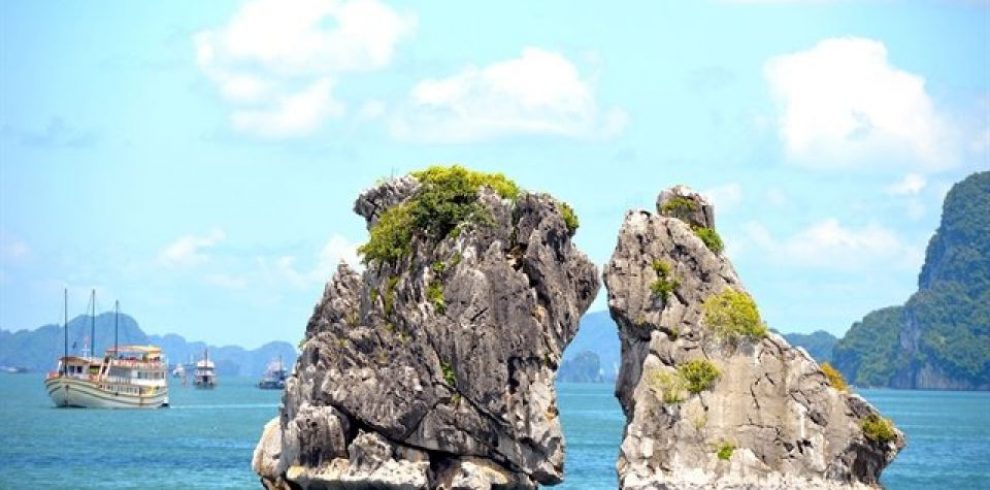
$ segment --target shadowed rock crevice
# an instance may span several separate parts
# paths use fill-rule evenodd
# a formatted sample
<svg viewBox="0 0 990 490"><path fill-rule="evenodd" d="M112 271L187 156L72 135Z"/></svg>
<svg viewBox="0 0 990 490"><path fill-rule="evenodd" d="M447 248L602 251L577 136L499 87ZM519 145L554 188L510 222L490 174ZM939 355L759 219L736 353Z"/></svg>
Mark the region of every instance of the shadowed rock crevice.
<svg viewBox="0 0 990 490"><path fill-rule="evenodd" d="M354 210L366 220L373 242L365 247L366 269L360 273L342 263L328 284L307 325L301 357L287 383L277 424L268 424L255 454L254 467L268 488L529 488L559 482L563 476L564 448L553 381L564 349L576 333L578 321L600 288L597 270L571 242L572 232L560 211L563 205L548 195L523 192L502 177L453 168L437 168L382 183L360 194ZM418 220L422 227L402 228Z"/></svg>
<svg viewBox="0 0 990 490"><path fill-rule="evenodd" d="M879 474L904 445L903 433L891 428L862 397L833 389L818 365L805 352L791 347L782 337L767 331L729 260L721 254L722 242L714 228L714 207L701 196L680 185L659 194L656 213L630 210L621 228L614 253L604 272L610 312L618 326L623 356L615 391L628 421L617 464L621 489L745 489L866 488L878 486ZM871 432L864 429L870 421L878 426Z"/></svg>

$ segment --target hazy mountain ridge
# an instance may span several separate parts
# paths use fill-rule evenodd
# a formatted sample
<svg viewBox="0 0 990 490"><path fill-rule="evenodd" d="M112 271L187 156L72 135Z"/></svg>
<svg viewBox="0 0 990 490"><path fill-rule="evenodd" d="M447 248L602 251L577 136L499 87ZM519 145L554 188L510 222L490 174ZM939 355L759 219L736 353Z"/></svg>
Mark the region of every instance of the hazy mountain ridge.
<svg viewBox="0 0 990 490"><path fill-rule="evenodd" d="M183 363L200 359L205 349L209 349L210 359L214 361L220 374L230 376L261 376L270 361L281 355L286 366L292 366L297 356L296 348L287 342L277 341L271 342L253 350L231 345L219 347L196 341L192 342L177 334L149 335L144 332L134 318L125 314L119 314L118 341L119 345L134 344L153 344L162 348L170 364ZM0 366L25 367L32 371L42 372L55 369L57 360L63 353L63 329L61 325L49 324L33 330L21 330L14 332L0 329ZM93 316L80 314L69 322L69 354L80 354L89 348L89 339ZM95 321L96 342L95 351L101 354L114 343L114 313L97 314Z"/></svg>
<svg viewBox="0 0 990 490"><path fill-rule="evenodd" d="M830 333L822 330L818 330L809 334L799 333L783 333L782 336L793 346L804 348L818 363L831 362L833 349L839 339Z"/></svg>

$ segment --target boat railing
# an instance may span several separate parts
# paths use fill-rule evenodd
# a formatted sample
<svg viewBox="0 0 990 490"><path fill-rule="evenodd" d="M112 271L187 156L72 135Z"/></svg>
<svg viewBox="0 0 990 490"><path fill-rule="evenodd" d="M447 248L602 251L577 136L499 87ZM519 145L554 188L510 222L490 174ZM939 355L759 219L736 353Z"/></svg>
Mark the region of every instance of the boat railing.
<svg viewBox="0 0 990 490"><path fill-rule="evenodd" d="M125 367L144 367L150 365L154 367L160 367L162 363L157 360L150 360L124 359L112 359L112 365L120 366Z"/></svg>

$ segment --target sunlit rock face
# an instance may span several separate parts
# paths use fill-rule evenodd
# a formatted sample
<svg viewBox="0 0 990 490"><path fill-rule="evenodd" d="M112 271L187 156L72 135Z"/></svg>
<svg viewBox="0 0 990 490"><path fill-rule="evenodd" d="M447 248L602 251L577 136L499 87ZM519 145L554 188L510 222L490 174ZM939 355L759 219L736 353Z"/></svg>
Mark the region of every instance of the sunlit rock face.
<svg viewBox="0 0 990 490"><path fill-rule="evenodd" d="M576 333L578 322L600 288L597 269L572 243L573 228L568 228L560 204L550 196L522 191L511 200L482 185L473 197L485 218L464 223L440 238L413 231L408 253L395 261L370 261L362 273L342 264L328 284L308 324L301 355L285 388L279 419L267 427L255 453L255 468L267 488L530 488L563 480L564 448L553 379L564 349ZM387 181L360 194L354 210L366 219L370 231L389 209L417 200L424 183L411 176Z"/></svg>
<svg viewBox="0 0 990 490"><path fill-rule="evenodd" d="M747 315L717 315L718 297L747 298L754 314L758 315L729 259L720 253L720 242L701 239L714 228L714 207L701 196L682 186L661 192L655 212L629 211L619 232L616 248L604 271L610 313L618 325L623 357L615 391L627 419L617 465L621 489L737 489L868 488L878 486L879 475L904 445L903 434L893 428L886 434L864 431L864 425L885 423L874 408L859 396L834 389L816 362L802 350L793 348L782 337L767 331L758 319L749 333L733 333L724 327ZM698 366L707 367L715 379L698 375Z"/></svg>

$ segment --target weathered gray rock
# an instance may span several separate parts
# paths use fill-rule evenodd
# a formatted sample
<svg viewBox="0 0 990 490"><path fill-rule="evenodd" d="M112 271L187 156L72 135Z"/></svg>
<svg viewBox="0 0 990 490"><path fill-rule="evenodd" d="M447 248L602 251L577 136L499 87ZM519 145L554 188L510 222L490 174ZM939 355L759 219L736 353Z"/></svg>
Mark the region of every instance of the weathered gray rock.
<svg viewBox="0 0 990 490"><path fill-rule="evenodd" d="M284 392L277 431L266 429L257 451L255 469L269 488L530 488L562 481L565 448L558 415L554 379L563 351L575 334L579 319L598 292L597 268L574 246L556 201L547 195L523 193L512 202L482 186L477 200L492 217L488 224L468 224L438 242L416 234L410 255L394 264L373 262L362 274L341 263L306 327L306 342ZM384 210L413 196L420 183L406 176L362 193L354 209L368 220L369 230ZM442 303L430 297L430 288L442 287Z"/></svg>
<svg viewBox="0 0 990 490"><path fill-rule="evenodd" d="M692 226L710 228L715 228L714 206L702 195L683 185L678 185L660 192L657 201L657 210L660 215L677 218Z"/></svg>
<svg viewBox="0 0 990 490"><path fill-rule="evenodd" d="M880 472L905 444L899 431L893 441L881 444L864 437L861 421L877 411L860 397L832 389L815 360L773 333L759 340L722 341L703 320L702 304L706 298L727 288L743 291L743 286L728 259L710 251L692 230L692 226L712 226L714 210L688 189L681 187L660 194L658 209L674 195L696 200L698 212L676 217L641 211L629 211L621 228L613 255L604 272L610 311L620 330L622 364L615 390L628 421L617 465L622 489L752 489L853 488L877 486ZM685 391L682 401L665 400L660 378L677 374L677 368L694 359L708 359L721 373L714 386L695 395ZM678 285L666 299L650 290L660 275L653 266L655 259L668 263ZM732 445L727 458L718 457L720 447Z"/></svg>

